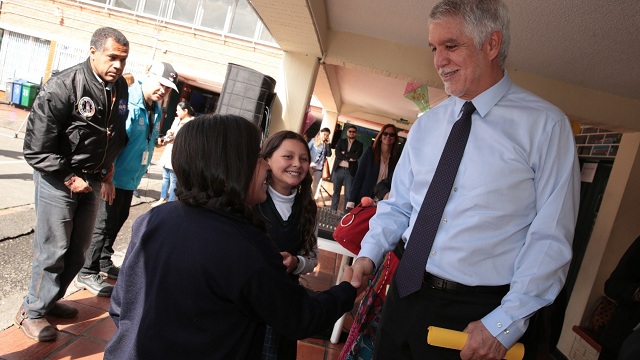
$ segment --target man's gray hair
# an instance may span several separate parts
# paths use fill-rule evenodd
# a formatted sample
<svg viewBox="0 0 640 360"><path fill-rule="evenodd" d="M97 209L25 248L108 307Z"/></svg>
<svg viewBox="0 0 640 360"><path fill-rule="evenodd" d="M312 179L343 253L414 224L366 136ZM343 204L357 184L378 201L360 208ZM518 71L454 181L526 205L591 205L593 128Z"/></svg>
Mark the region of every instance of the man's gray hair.
<svg viewBox="0 0 640 360"><path fill-rule="evenodd" d="M501 32L503 36L500 50L498 56L499 63L503 67L507 57L510 40L510 32L509 28L510 24L508 9L505 3L501 0L442 0L435 5L431 11L429 17L429 22L438 22L447 18L456 17L463 19L466 34L473 38L476 46L479 49L490 34L495 31Z"/></svg>
<svg viewBox="0 0 640 360"><path fill-rule="evenodd" d="M91 40L90 45L100 51L104 50L104 46L108 38L109 39L113 39L113 41L125 47L129 47L129 43L127 38L119 30L109 27L103 27L96 30L93 34Z"/></svg>

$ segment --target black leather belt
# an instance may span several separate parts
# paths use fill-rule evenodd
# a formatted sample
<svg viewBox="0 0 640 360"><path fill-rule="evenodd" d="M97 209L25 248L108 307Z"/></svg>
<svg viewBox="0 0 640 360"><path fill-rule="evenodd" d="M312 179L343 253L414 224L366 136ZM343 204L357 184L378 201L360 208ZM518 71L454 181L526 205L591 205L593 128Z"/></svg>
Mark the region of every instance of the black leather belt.
<svg viewBox="0 0 640 360"><path fill-rule="evenodd" d="M474 294L505 294L510 290L510 285L492 286L469 286L452 281L440 278L425 271L423 282L426 285L434 289L450 292ZM393 252L401 261L405 250L405 243L401 239L393 250Z"/></svg>
<svg viewBox="0 0 640 360"><path fill-rule="evenodd" d="M450 292L473 294L505 294L510 290L510 285L490 286L469 286L441 278L426 272L425 273L423 283L428 286L434 289Z"/></svg>
<svg viewBox="0 0 640 360"><path fill-rule="evenodd" d="M106 169L88 170L83 169L79 171L76 171L76 174L79 175L86 180L100 181L102 178L106 173Z"/></svg>

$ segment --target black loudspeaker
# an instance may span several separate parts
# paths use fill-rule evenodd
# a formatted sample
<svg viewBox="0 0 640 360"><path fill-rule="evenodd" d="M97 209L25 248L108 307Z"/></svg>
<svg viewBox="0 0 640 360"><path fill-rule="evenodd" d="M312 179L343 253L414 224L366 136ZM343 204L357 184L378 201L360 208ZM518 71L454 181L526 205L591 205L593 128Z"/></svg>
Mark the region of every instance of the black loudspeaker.
<svg viewBox="0 0 640 360"><path fill-rule="evenodd" d="M237 115L245 118L253 122L261 128L264 136L268 133L271 111L271 107L275 98L275 88L276 82L273 78L254 70L240 65L229 63L227 69L225 80L217 106L216 113Z"/></svg>

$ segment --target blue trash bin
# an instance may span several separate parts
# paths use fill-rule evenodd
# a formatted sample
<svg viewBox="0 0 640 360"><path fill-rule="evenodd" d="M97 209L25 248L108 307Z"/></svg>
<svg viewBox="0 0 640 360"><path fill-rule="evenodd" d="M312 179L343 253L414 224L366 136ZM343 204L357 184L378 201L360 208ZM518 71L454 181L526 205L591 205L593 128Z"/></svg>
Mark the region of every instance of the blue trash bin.
<svg viewBox="0 0 640 360"><path fill-rule="evenodd" d="M12 103L18 105L20 105L22 92L22 85L24 82L24 80L20 79L19 80L15 80L13 84L12 99Z"/></svg>

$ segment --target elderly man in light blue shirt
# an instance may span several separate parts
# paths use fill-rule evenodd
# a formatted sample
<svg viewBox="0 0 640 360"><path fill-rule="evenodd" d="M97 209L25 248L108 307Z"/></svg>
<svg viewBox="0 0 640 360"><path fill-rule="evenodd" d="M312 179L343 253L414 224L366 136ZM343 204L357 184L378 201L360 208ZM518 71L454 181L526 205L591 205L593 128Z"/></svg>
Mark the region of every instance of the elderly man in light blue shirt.
<svg viewBox="0 0 640 360"><path fill-rule="evenodd" d="M451 97L422 116L412 127L394 175L390 197L379 204L354 266L353 286L359 286L361 275L369 275L379 266L385 253L395 248L399 241L407 242L453 124L460 116L463 103L469 99L475 107L469 139L426 264L425 275L457 284L457 288L468 289L506 286L505 294L499 295L482 316L471 318L458 329L470 335L463 351L444 353L443 358L482 359L502 359L505 353L526 331L529 317L541 308L553 302L564 284L572 254L571 247L579 202L579 168L571 126L566 116L555 106L513 84L504 67L508 43L508 17L506 7L501 0L490 1L489 10L477 6L477 0L457 1L442 0L430 13L429 40L434 56L434 63ZM426 344L426 328L440 321L447 325L447 309L422 300L440 296L429 285L403 299L398 296L394 280L388 293L383 317L376 341L376 357L382 359L394 352L394 358L424 358L433 356ZM443 288L442 302L462 311L480 301L483 296L463 295L458 298L469 302L456 305L457 298ZM480 26L488 24L489 32L471 27L464 19L480 17ZM415 312L416 303L438 313L436 317ZM401 331L395 331L395 323L402 323Z"/></svg>

